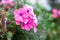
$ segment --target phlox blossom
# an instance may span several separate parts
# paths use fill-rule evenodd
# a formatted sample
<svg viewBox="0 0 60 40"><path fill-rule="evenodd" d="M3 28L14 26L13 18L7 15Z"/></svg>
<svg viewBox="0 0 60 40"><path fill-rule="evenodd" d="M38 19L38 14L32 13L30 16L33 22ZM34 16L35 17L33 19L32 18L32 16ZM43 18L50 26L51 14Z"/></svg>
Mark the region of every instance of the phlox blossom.
<svg viewBox="0 0 60 40"><path fill-rule="evenodd" d="M33 28L34 28L34 32L38 31L37 30L36 28L38 24L36 16L36 14L34 14L33 9L33 7L28 5L24 5L24 6L18 9L14 10L14 18L17 25L20 25L21 29L23 29L27 31L29 31Z"/></svg>

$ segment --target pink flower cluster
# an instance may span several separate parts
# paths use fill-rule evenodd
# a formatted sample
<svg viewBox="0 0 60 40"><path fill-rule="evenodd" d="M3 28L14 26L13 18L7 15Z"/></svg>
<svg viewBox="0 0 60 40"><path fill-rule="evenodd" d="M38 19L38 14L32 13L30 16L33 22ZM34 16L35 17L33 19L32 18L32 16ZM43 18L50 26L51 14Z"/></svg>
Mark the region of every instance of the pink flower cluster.
<svg viewBox="0 0 60 40"><path fill-rule="evenodd" d="M36 16L33 11L33 10L32 6L24 5L23 7L18 9L14 10L14 15L15 21L17 25L20 25L21 29L23 29L27 31L30 31L30 29L34 28L34 32L38 31L36 29L36 28L38 24Z"/></svg>
<svg viewBox="0 0 60 40"><path fill-rule="evenodd" d="M59 10L55 8L52 10L53 15L52 13L52 18L55 18L60 17L60 10Z"/></svg>
<svg viewBox="0 0 60 40"><path fill-rule="evenodd" d="M13 6L14 5L14 1L13 3L14 0L1 0L0 4L8 4Z"/></svg>

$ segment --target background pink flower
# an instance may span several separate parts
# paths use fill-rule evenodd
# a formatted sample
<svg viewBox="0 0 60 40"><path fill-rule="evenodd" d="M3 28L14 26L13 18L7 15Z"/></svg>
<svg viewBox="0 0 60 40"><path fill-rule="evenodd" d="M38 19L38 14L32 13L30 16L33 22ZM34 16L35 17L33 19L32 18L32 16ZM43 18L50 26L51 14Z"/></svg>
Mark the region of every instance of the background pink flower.
<svg viewBox="0 0 60 40"><path fill-rule="evenodd" d="M58 10L54 8L52 11L53 15L52 13L52 18L57 18L58 16L57 11L58 13Z"/></svg>
<svg viewBox="0 0 60 40"><path fill-rule="evenodd" d="M52 10L53 15L52 13L52 18L55 18L60 17L60 10L59 10L55 8Z"/></svg>
<svg viewBox="0 0 60 40"><path fill-rule="evenodd" d="M14 6L14 2L13 1L15 0L2 0L0 3L1 4L10 4L8 5Z"/></svg>

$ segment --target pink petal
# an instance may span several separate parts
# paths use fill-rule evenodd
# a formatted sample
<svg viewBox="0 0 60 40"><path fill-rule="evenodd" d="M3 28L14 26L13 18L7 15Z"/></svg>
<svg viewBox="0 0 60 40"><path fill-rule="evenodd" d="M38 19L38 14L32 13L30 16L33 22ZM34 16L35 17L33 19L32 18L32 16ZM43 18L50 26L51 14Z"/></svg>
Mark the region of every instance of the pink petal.
<svg viewBox="0 0 60 40"><path fill-rule="evenodd" d="M53 14L57 14L58 10L54 8L52 11Z"/></svg>
<svg viewBox="0 0 60 40"><path fill-rule="evenodd" d="M25 29L25 25L23 24L21 24L21 29Z"/></svg>
<svg viewBox="0 0 60 40"><path fill-rule="evenodd" d="M27 25L25 25L25 29L26 31L30 31L30 27Z"/></svg>
<svg viewBox="0 0 60 40"><path fill-rule="evenodd" d="M38 32L37 31L36 27L34 27L34 33Z"/></svg>
<svg viewBox="0 0 60 40"><path fill-rule="evenodd" d="M15 15L19 14L19 10L15 10L14 12L14 16Z"/></svg>
<svg viewBox="0 0 60 40"><path fill-rule="evenodd" d="M20 15L15 15L15 17L14 17L16 21L22 21L22 17L18 16Z"/></svg>
<svg viewBox="0 0 60 40"><path fill-rule="evenodd" d="M20 21L16 21L16 24L19 25L20 25Z"/></svg>
<svg viewBox="0 0 60 40"><path fill-rule="evenodd" d="M52 18L54 18L54 19L58 17L58 15L56 14L52 14Z"/></svg>

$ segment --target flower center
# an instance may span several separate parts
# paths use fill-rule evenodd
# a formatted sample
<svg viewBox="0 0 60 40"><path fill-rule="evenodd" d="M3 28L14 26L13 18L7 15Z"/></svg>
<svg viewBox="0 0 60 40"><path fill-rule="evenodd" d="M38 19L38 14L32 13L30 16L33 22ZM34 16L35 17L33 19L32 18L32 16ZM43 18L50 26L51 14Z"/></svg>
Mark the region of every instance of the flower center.
<svg viewBox="0 0 60 40"><path fill-rule="evenodd" d="M29 23L28 21L26 25L30 24Z"/></svg>
<svg viewBox="0 0 60 40"><path fill-rule="evenodd" d="M21 13L18 15L22 16L24 14Z"/></svg>
<svg viewBox="0 0 60 40"><path fill-rule="evenodd" d="M29 12L29 10L26 11Z"/></svg>

